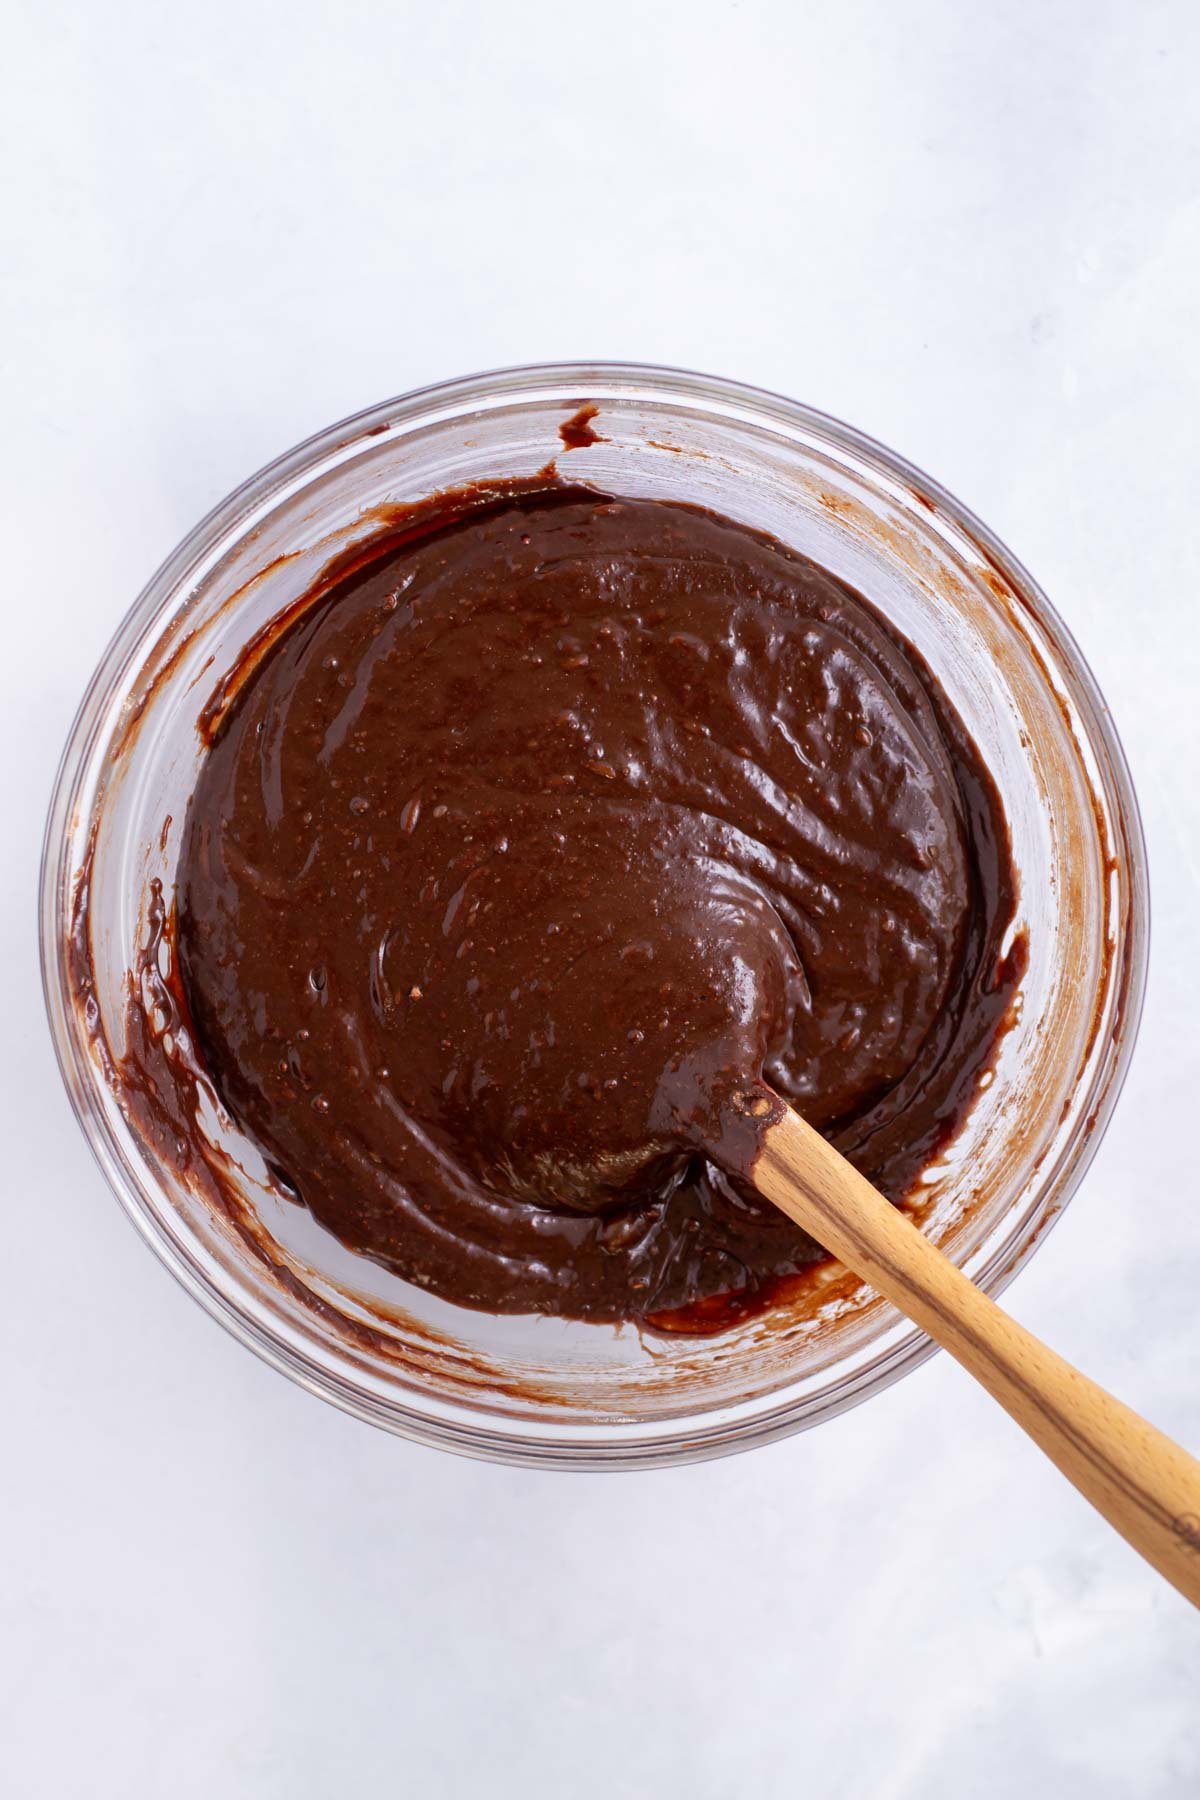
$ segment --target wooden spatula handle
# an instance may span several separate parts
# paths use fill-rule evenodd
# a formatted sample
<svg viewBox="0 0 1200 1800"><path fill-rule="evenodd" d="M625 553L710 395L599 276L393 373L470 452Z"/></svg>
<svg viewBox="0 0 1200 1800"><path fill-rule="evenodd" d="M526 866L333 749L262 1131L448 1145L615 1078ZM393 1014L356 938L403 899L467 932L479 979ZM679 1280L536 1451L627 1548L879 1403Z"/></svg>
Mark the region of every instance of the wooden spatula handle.
<svg viewBox="0 0 1200 1800"><path fill-rule="evenodd" d="M1061 1358L989 1300L918 1230L793 1111L765 1127L752 1177L761 1192L842 1261L905 1312L970 1371L1115 1528L1187 1598L1200 1607L1200 1462Z"/></svg>

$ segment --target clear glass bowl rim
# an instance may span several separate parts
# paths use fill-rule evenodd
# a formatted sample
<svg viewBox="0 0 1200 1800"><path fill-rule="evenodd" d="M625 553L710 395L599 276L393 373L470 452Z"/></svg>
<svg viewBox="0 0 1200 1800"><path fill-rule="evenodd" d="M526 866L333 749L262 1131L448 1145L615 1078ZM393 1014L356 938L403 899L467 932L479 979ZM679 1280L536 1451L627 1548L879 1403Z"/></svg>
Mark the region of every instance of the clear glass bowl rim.
<svg viewBox="0 0 1200 1800"><path fill-rule="evenodd" d="M1149 883L1144 837L1137 799L1123 747L1095 678L1075 639L1037 582L998 537L943 485L872 437L827 413L765 389L680 368L604 360L534 364L499 368L414 389L339 420L274 459L233 490L184 537L145 585L108 644L78 706L55 777L42 848L39 882L39 934L43 996L59 1069L77 1120L106 1180L142 1237L190 1295L235 1337L280 1372L362 1420L426 1444L479 1458L563 1469L602 1470L680 1464L769 1443L845 1410L919 1366L938 1346L916 1327L884 1355L823 1396L815 1415L810 1400L788 1401L751 1419L706 1427L702 1419L673 1419L657 1438L607 1444L533 1438L461 1418L449 1420L369 1394L298 1352L191 1263L123 1173L95 1092L95 1073L79 1040L65 966L68 858L74 805L112 694L136 646L186 574L215 542L333 451L347 450L394 424L412 426L424 417L554 392L565 404L604 399L603 390L652 390L654 397L729 407L764 422L801 430L881 468L888 477L918 491L980 547L1017 593L1051 641L1114 800L1126 851L1130 925L1122 950L1123 1001L1113 1049L1084 1131L1077 1134L1018 1235L1003 1242L977 1280L994 1297L1008 1285L1072 1199L1099 1146L1127 1074L1139 1030L1149 956Z"/></svg>

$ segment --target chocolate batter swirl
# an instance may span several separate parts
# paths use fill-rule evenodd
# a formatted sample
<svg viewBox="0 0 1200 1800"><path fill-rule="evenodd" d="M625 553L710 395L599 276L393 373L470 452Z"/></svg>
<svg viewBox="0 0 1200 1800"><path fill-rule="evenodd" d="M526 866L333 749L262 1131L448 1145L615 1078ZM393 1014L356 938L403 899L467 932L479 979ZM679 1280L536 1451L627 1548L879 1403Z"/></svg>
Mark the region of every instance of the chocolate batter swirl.
<svg viewBox="0 0 1200 1800"><path fill-rule="evenodd" d="M756 1301L820 1253L681 1127L680 1094L727 1069L765 1078L898 1200L953 1131L976 1090L1021 973L1020 951L1001 958L1014 892L1003 817L979 756L922 662L857 593L779 543L696 508L562 490L483 504L389 547L315 599L245 678L203 764L187 821L179 884L179 962L201 1049L222 1098L287 1185L343 1242L446 1297L475 1307L700 1326Z"/></svg>

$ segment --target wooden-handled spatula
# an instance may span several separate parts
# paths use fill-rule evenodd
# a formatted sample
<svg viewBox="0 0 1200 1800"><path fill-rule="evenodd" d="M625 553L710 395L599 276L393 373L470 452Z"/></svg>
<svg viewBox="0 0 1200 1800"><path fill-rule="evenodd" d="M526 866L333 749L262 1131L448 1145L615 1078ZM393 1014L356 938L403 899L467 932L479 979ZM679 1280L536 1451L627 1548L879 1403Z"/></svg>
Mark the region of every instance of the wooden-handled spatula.
<svg viewBox="0 0 1200 1800"><path fill-rule="evenodd" d="M895 1208L811 1127L763 1086L736 1092L730 1105L758 1126L758 1148L748 1173L757 1190L921 1327L973 1375L1126 1540L1192 1603L1200 1607L1200 1462L1048 1348L986 1297L904 1214Z"/></svg>

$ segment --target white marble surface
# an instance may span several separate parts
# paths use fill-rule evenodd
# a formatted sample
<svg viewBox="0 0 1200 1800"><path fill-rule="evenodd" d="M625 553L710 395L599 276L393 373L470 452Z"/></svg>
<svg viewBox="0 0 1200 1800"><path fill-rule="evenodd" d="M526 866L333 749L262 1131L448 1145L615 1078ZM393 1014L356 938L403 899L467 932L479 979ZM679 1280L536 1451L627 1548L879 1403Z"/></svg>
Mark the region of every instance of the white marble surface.
<svg viewBox="0 0 1200 1800"><path fill-rule="evenodd" d="M36 854L55 761L88 673L141 582L196 518L258 464L326 422L393 391L483 366L581 354L662 360L723 372L803 397L878 434L961 493L1037 572L1087 650L1121 727L1142 797L1154 880L1155 952L1141 1046L1115 1124L1075 1205L1008 1296L1017 1315L1185 1442L1200 1446L1200 1181L1191 1128L1200 1073L1200 535L1200 137L1195 92L1200 16L1192 0L766 4L344 4L67 5L8 9L0 118L4 150L2 778L4 1247L0 1785L16 1799L321 1800L354 1792L914 1800L1192 1796L1200 1783L1197 1623L944 1357L855 1413L768 1451L675 1473L569 1479L473 1465L387 1439L306 1396L225 1337L162 1273L109 1198L62 1096L41 1012L34 927Z"/></svg>

